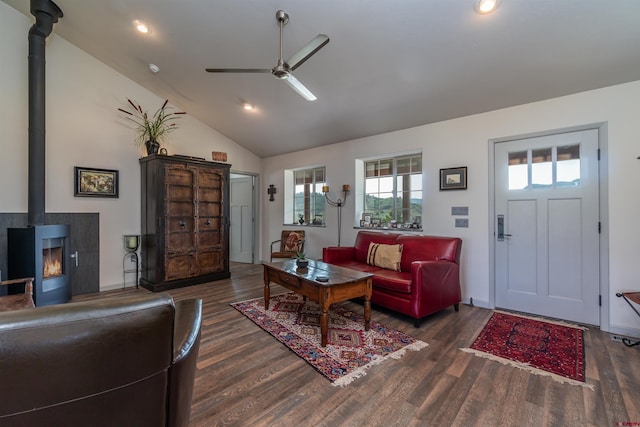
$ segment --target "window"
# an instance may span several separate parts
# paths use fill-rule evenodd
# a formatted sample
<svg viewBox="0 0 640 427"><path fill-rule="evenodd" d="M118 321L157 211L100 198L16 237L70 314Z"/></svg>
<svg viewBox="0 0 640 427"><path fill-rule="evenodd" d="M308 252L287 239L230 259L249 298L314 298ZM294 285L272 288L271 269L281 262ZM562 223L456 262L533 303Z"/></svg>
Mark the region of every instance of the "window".
<svg viewBox="0 0 640 427"><path fill-rule="evenodd" d="M422 158L421 154L364 161L364 176L365 180L364 197L364 212L382 226L392 226L392 224L415 225L421 228L422 208Z"/></svg>
<svg viewBox="0 0 640 427"><path fill-rule="evenodd" d="M285 223L302 224L324 225L325 211L325 199L322 190L322 186L326 185L325 172L325 167L317 167L317 168L297 170L293 171L293 216L289 218L285 218Z"/></svg>

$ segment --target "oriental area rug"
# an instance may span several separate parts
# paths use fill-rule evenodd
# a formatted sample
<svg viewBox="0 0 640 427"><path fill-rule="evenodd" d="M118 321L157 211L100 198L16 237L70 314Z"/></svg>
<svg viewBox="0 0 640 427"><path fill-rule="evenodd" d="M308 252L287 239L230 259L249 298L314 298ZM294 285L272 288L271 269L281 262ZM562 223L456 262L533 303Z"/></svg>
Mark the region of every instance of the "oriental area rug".
<svg viewBox="0 0 640 427"><path fill-rule="evenodd" d="M265 310L263 298L230 304L235 308L286 346L331 381L333 386L343 386L364 375L366 369L390 359L399 359L408 350L418 351L428 345L423 342L371 320L369 332L364 330L364 319L362 315L354 313L338 304L333 304L329 311L329 324L326 348L320 346L320 308L318 304L293 293L271 297L269 310Z"/></svg>
<svg viewBox="0 0 640 427"><path fill-rule="evenodd" d="M585 370L583 332L585 328L545 319L529 317L511 313L495 311L470 347L460 350L526 370L534 374L548 376L559 382L585 386L591 388L585 381Z"/></svg>

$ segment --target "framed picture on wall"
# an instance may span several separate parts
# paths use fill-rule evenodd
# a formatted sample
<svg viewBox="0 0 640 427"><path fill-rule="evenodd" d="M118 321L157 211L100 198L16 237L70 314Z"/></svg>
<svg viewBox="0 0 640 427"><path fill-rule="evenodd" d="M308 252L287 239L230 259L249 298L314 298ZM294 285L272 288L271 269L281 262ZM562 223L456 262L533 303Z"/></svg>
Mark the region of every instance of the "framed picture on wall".
<svg viewBox="0 0 640 427"><path fill-rule="evenodd" d="M467 189L467 167L458 167L454 168L440 169L440 190L463 190Z"/></svg>
<svg viewBox="0 0 640 427"><path fill-rule="evenodd" d="M88 168L84 167L74 167L74 196L79 197L94 197L119 198L119 172L116 170Z"/></svg>

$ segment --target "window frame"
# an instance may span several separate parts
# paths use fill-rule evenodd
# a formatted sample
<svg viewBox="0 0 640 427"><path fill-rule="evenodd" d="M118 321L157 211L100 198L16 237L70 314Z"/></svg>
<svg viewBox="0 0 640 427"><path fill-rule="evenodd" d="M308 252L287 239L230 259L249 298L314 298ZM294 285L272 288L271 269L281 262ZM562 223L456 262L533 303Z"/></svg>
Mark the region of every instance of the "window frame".
<svg viewBox="0 0 640 427"><path fill-rule="evenodd" d="M385 223L375 224L371 223L366 224L365 215L381 220L379 207L374 211L367 206L367 197L373 193L367 191L367 180L391 177L392 187L391 191L384 191L383 194L391 194L392 204L391 212L392 216L385 228L411 228L422 230L422 221L424 186L424 174L422 158L422 152L413 152L394 155L390 155L361 159L362 171L362 186L361 199L358 204L361 210L356 221L356 228L361 227L370 228L385 227ZM418 215L411 215L411 193L420 192L420 211ZM371 164L375 163L379 166L380 162L391 163L391 173L380 174L380 168L373 167L375 175L367 174L368 168L371 172ZM398 163L407 160L409 171L405 172L398 172ZM410 187L407 190L406 186L414 180L410 177L418 175L419 189ZM408 194L409 206L399 207L399 199L405 200L402 194ZM399 194L398 188L399 179L403 179L406 183ZM402 221L402 212L408 210L409 221ZM419 168L419 172L415 171L414 161ZM379 187L377 194L381 194Z"/></svg>
<svg viewBox="0 0 640 427"><path fill-rule="evenodd" d="M326 226L326 202L323 194L321 191L323 185L326 185L326 166L322 165L286 170L285 171L285 204L283 224L287 225L306 226ZM304 188L301 197L297 190L301 184ZM298 207L299 201L302 196L303 207L301 211ZM305 174L310 174L310 182L306 182ZM299 223L301 213L305 222ZM298 182L302 174L302 183Z"/></svg>

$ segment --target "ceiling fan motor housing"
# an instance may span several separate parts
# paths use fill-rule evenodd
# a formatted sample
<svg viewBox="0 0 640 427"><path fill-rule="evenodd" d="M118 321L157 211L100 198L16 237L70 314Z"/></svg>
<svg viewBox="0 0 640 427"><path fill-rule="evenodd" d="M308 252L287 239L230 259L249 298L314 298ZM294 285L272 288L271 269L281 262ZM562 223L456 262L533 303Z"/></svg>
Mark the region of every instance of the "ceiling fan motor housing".
<svg viewBox="0 0 640 427"><path fill-rule="evenodd" d="M277 21L282 23L284 25L288 24L289 16L284 10L278 10L276 13L276 17Z"/></svg>
<svg viewBox="0 0 640 427"><path fill-rule="evenodd" d="M290 68L287 63L282 62L284 63L280 63L272 69L272 73L276 78L281 79L285 79L289 77L290 73Z"/></svg>

